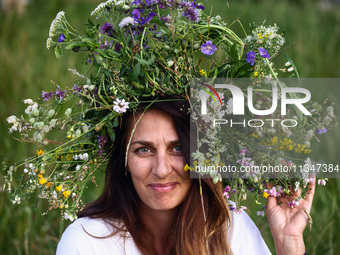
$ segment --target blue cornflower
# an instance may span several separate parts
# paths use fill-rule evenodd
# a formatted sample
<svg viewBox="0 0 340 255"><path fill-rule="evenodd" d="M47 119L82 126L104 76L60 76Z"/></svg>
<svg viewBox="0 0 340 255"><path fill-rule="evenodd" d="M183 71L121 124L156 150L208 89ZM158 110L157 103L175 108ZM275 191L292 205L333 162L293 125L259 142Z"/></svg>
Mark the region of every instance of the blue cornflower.
<svg viewBox="0 0 340 255"><path fill-rule="evenodd" d="M250 52L247 52L246 57L246 61L252 65L253 67L254 63L256 57L256 53L252 51L248 51Z"/></svg>
<svg viewBox="0 0 340 255"><path fill-rule="evenodd" d="M327 132L328 130L324 127L322 128L320 128L316 130L317 135L318 134L322 134Z"/></svg>
<svg viewBox="0 0 340 255"><path fill-rule="evenodd" d="M214 53L217 49L216 45L213 44L212 41L206 41L206 43L201 46L201 52L205 55L209 56L214 54Z"/></svg>
<svg viewBox="0 0 340 255"><path fill-rule="evenodd" d="M59 36L58 41L58 43L60 43L64 42L66 38L64 34L62 32Z"/></svg>
<svg viewBox="0 0 340 255"><path fill-rule="evenodd" d="M269 59L270 57L270 56L266 50L264 48L260 47L259 49L259 53L261 57Z"/></svg>

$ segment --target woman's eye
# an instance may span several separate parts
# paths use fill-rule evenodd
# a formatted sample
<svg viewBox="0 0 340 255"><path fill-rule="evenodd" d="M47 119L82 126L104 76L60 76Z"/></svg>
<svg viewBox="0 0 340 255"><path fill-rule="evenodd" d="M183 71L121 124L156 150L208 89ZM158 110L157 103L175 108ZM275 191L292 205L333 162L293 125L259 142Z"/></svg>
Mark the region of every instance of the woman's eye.
<svg viewBox="0 0 340 255"><path fill-rule="evenodd" d="M139 148L135 151L138 153L143 154L148 153L151 151L146 147L143 147Z"/></svg>
<svg viewBox="0 0 340 255"><path fill-rule="evenodd" d="M174 152L178 154L182 154L183 150L183 147L179 145L177 146L176 146L173 148Z"/></svg>

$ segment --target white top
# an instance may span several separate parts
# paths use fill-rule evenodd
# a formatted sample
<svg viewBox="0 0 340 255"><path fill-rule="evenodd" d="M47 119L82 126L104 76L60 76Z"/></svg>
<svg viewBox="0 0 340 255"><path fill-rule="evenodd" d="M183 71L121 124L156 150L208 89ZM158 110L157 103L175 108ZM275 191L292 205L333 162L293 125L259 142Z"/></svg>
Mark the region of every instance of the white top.
<svg viewBox="0 0 340 255"><path fill-rule="evenodd" d="M64 232L58 245L56 254L60 255L140 255L141 254L130 235L126 240L118 234L108 238L99 239L95 237L102 237L110 235L112 232L112 227L106 224L103 220L86 218L81 218L74 221ZM232 217L233 229L231 240L231 249L235 255L264 255L271 254L254 222L250 218L247 213L243 212L239 214L231 212Z"/></svg>

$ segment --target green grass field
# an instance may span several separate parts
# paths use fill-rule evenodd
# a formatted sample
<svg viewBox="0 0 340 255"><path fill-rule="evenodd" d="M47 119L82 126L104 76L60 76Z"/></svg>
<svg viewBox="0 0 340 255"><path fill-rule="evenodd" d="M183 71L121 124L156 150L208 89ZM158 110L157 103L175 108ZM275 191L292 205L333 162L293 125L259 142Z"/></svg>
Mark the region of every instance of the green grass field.
<svg viewBox="0 0 340 255"><path fill-rule="evenodd" d="M59 10L64 10L70 23L77 27L86 22L89 15L100 1L96 0L71 1L61 0L32 0L25 13L21 16L14 13L6 13L0 10L0 114L1 123L0 128L0 160L10 164L16 161L35 154L36 147L31 144L23 144L15 140L8 133L9 126L5 120L8 116L21 114L25 109L22 100L28 98L36 99L42 90L54 89L51 79L62 86L71 86L74 77L66 68L74 68L81 70L79 64L83 60L80 54L66 53L63 59L56 59L53 52L47 50L45 45L50 24ZM294 47L288 49L286 53L294 60L301 77L316 78L329 78L340 77L340 5L329 9L320 8L319 2L312 0L283 0L279 1L263 0L229 0L229 9L226 0L208 0L207 6L214 5L212 12L215 16L218 12L229 25L239 18L247 31L251 22L260 23L266 20L266 24L277 24L285 33L288 45L296 43ZM45 216L41 215L46 209L44 203L33 200L24 202L21 206L11 204L8 192L2 190L3 182L2 178L3 172L0 171L0 254L54 254L58 241L68 222L61 221L59 210L52 212ZM326 187L318 187L311 214L314 222L312 232L305 230L305 240L308 254L340 254L340 179L331 179ZM325 162L339 162L340 144L340 133L333 130L314 153ZM259 226L270 249L274 251L273 243L268 226L257 218L255 208L249 205L247 211ZM335 114L339 115L340 109L339 102L340 90L329 92L330 100L334 99L337 104ZM88 202L99 194L100 188L90 188L87 198ZM236 23L231 26L241 33L240 25ZM321 87L311 93L318 93L327 89ZM284 63L286 59L280 58L277 63Z"/></svg>

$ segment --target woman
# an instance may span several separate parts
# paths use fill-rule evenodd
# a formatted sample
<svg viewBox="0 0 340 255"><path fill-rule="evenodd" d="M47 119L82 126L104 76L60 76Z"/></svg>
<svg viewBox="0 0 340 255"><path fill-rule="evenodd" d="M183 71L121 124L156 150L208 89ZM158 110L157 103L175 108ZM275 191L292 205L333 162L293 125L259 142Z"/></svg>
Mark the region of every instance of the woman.
<svg viewBox="0 0 340 255"><path fill-rule="evenodd" d="M157 101L148 110L139 112L135 115L126 116L122 123L107 171L104 191L98 199L78 214L79 219L69 226L63 235L57 249L57 254L201 254L270 254L258 230L247 214L236 214L228 210L227 204L223 197L221 184L214 185L212 180L207 178L202 179L203 203L201 201L200 189L198 179L191 178L184 168L189 161L189 132L190 128L188 110L184 101ZM304 254L305 250L302 234L307 222L306 211L310 212L316 181L310 183L310 192L297 208L292 209L287 206L289 198L281 198L278 206L274 197L268 198L267 215L278 254Z"/></svg>

